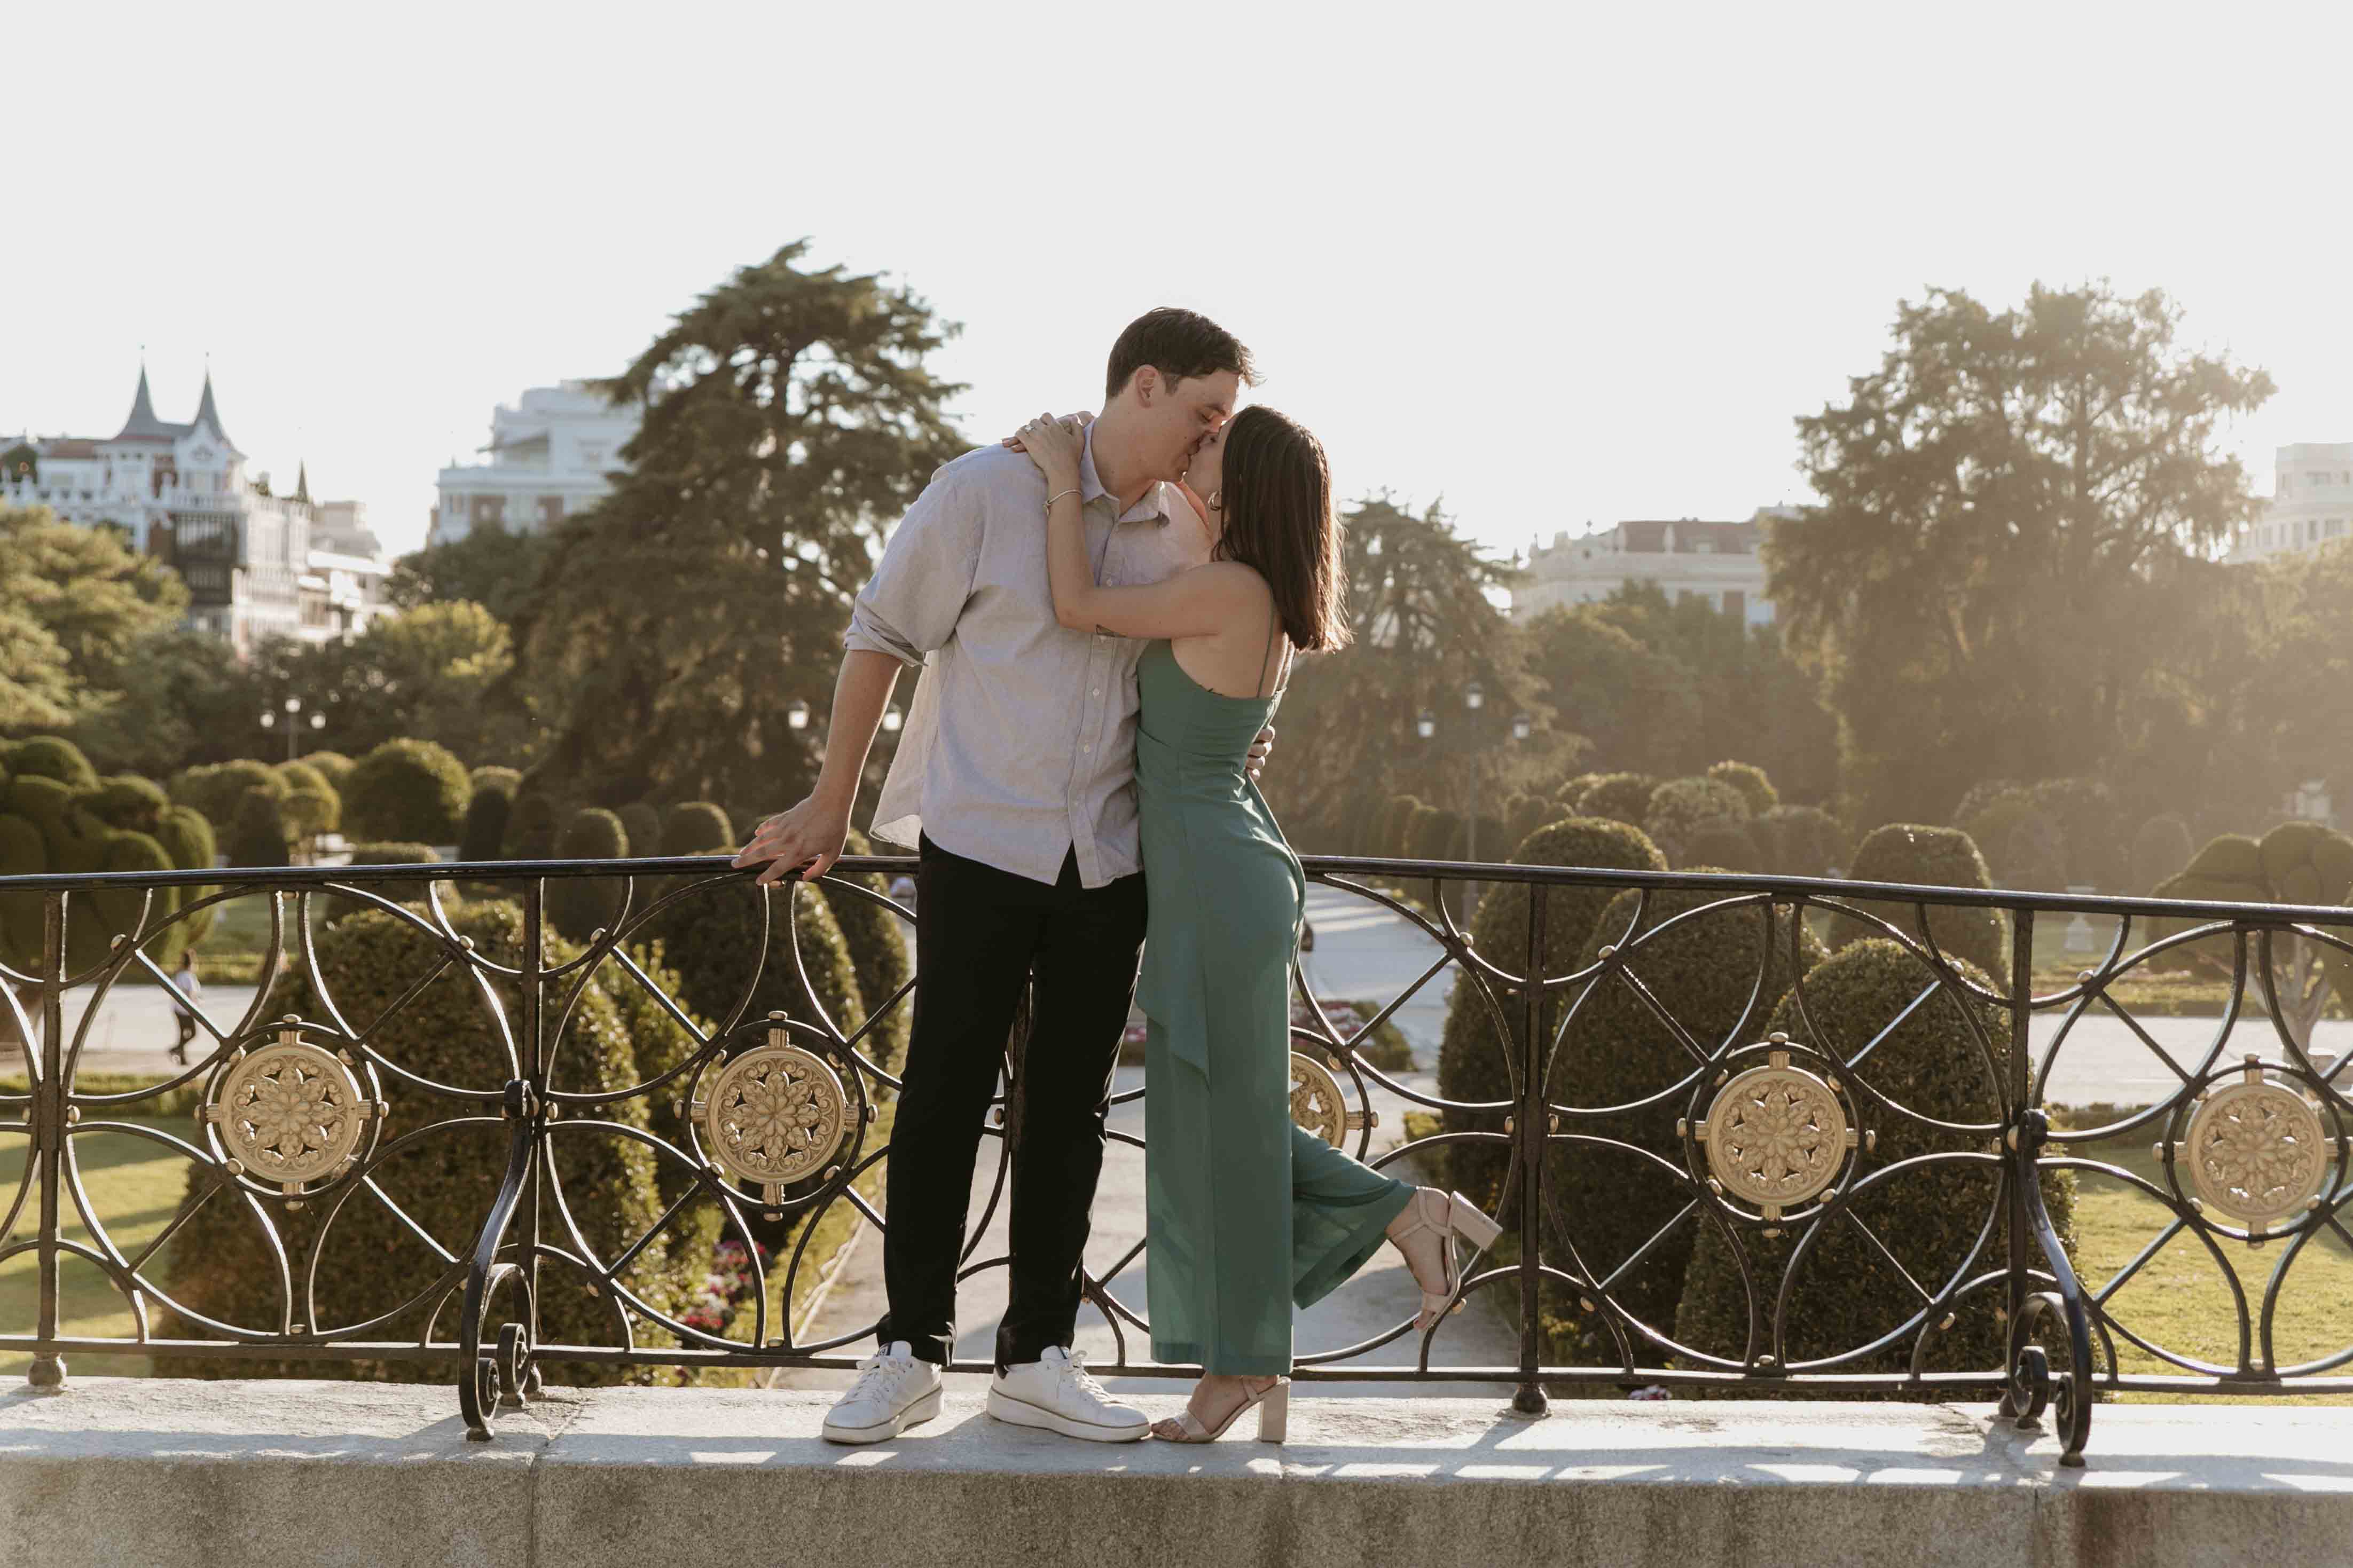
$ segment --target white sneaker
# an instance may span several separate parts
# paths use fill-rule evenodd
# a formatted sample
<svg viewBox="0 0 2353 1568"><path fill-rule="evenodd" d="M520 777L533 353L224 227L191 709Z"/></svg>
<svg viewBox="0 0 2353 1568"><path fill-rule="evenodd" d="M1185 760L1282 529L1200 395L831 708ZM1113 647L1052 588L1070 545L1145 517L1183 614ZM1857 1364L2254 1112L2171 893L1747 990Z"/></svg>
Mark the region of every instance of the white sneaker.
<svg viewBox="0 0 2353 1568"><path fill-rule="evenodd" d="M860 1378L831 1408L821 1430L825 1439L840 1444L864 1444L890 1439L909 1426L932 1419L940 1410L943 1381L940 1367L913 1356L907 1342L896 1342L860 1363Z"/></svg>
<svg viewBox="0 0 2353 1568"><path fill-rule="evenodd" d="M1128 1442L1143 1438L1149 1430L1149 1420L1139 1408L1113 1401L1098 1381L1085 1370L1083 1355L1073 1355L1060 1347L1048 1347L1038 1362L1013 1366L993 1377L987 1402L988 1415L1008 1423L1048 1429L1071 1437L1101 1442Z"/></svg>

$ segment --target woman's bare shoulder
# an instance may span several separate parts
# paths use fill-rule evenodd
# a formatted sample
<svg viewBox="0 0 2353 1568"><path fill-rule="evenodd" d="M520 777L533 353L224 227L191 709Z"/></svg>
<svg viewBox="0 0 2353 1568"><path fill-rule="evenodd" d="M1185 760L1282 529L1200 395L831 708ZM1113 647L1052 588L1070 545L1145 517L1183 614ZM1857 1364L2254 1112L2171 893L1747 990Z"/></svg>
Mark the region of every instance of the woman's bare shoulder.
<svg viewBox="0 0 2353 1568"><path fill-rule="evenodd" d="M1190 586L1223 598L1229 597L1238 605L1262 605L1271 600L1271 589L1262 575L1254 568L1242 563L1222 559L1190 567L1183 574Z"/></svg>

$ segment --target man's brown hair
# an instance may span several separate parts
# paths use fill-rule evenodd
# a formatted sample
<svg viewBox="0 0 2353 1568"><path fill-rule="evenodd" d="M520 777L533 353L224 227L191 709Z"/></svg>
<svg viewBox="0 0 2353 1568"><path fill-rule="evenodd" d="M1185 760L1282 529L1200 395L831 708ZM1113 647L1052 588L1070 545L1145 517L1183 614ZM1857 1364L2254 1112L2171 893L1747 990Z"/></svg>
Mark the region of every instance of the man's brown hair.
<svg viewBox="0 0 2353 1568"><path fill-rule="evenodd" d="M1198 313L1179 308L1163 307L1146 312L1124 330L1111 350L1106 384L1106 402L1117 396L1138 369L1147 365L1157 368L1170 383L1221 372L1233 372L1243 384L1255 384L1255 368L1249 350L1232 334Z"/></svg>
<svg viewBox="0 0 2353 1568"><path fill-rule="evenodd" d="M1276 614L1293 647L1303 651L1335 650L1351 641L1341 549L1341 530L1334 510L1328 462L1317 437L1288 416L1261 405L1243 409L1225 428L1220 486L1225 525L1211 558L1248 563L1264 578L1271 591Z"/></svg>

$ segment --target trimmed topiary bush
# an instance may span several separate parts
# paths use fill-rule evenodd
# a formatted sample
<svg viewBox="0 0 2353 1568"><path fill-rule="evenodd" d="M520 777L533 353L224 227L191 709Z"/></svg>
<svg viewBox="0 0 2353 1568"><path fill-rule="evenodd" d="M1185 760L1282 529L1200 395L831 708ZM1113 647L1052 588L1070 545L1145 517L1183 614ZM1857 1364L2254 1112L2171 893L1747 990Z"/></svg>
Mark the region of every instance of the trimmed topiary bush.
<svg viewBox="0 0 2353 1568"><path fill-rule="evenodd" d="M795 941L818 1001L838 1026L866 1016L855 973L842 932L823 897L794 881L761 888L744 877L719 882L677 900L639 929L660 943L680 975L679 999L696 1016L721 1026L729 1018L757 974L744 1019L779 1011L796 1020L815 1024L795 969ZM765 945L761 926L763 901L769 910Z"/></svg>
<svg viewBox="0 0 2353 1568"><path fill-rule="evenodd" d="M1579 816L1609 818L1638 827L1643 827L1651 799L1659 781L1651 775L1629 772L1601 775L1579 796L1574 806Z"/></svg>
<svg viewBox="0 0 2353 1568"><path fill-rule="evenodd" d="M2027 793L2031 805L2053 823L2063 857L2059 887L2084 886L2112 893L2122 890L2126 873L2121 810L2112 789L2098 780L2078 777L2041 780Z"/></svg>
<svg viewBox="0 0 2353 1568"><path fill-rule="evenodd" d="M1552 1099L1573 1107L1620 1106L1660 1094L1697 1070L1693 1056L1626 982L1627 973L1638 980L1704 1049L1764 1039L1769 1015L1791 984L1790 927L1785 913L1767 941L1764 916L1757 906L1723 909L1672 924L1675 918L1719 902L1722 895L1691 889L1652 893L1638 933L1657 932L1638 946L1630 935L1641 895L1629 889L1618 893L1597 918L1577 963L1596 963L1605 944L1624 948L1623 970L1599 978L1567 1023L1552 1078ZM1593 1142L1566 1142L1550 1144L1546 1157L1545 1231L1547 1260L1596 1280L1610 1275L1691 1201L1686 1190L1636 1155ZM1613 1292L1622 1307L1658 1331L1671 1332L1695 1232L1687 1221L1630 1272ZM1674 1122L1686 1112L1687 1098L1678 1093L1655 1105L1603 1119L1562 1117L1560 1131L1630 1143L1680 1168L1683 1158ZM1546 1358L1583 1365L1617 1359L1613 1340L1596 1318L1575 1314L1546 1321ZM1799 972L1810 971L1824 958L1819 941L1799 929Z"/></svg>
<svg viewBox="0 0 2353 1568"><path fill-rule="evenodd" d="M616 814L623 827L626 842L625 854L631 857L651 857L660 837L661 815L656 807L646 802L634 802L616 809Z"/></svg>
<svg viewBox="0 0 2353 1568"><path fill-rule="evenodd" d="M38 892L0 893L0 958L19 970L37 973L45 935L44 899ZM0 812L0 875L42 875L48 869L46 842L37 825L20 816Z"/></svg>
<svg viewBox="0 0 2353 1568"><path fill-rule="evenodd" d="M1504 818L1505 843L1515 846L1539 828L1565 815L1563 809L1553 800L1540 794L1520 793L1511 796L1507 802Z"/></svg>
<svg viewBox="0 0 2353 1568"><path fill-rule="evenodd" d="M173 1292L196 1312L243 1326L275 1329L280 1321L278 1270L261 1227L232 1195L213 1194L174 1242L165 1266ZM466 1254L494 1196L506 1162L507 1131L493 1120L430 1135L380 1167L375 1177L415 1222L452 1251ZM439 1262L382 1204L362 1197L342 1207L317 1271L317 1323L332 1329L387 1311L442 1273ZM494 1091L511 1075L506 1055L472 981L451 967L406 1001L371 1039L387 1058L435 1081ZM587 1128L554 1138L567 1207L597 1258L611 1260L653 1225L662 1210L653 1152L638 1142ZM321 966L344 1017L364 1031L442 962L439 947L391 915L369 910L334 922L319 935ZM642 1076L607 973L586 985L554 1053L554 1088L575 1091L621 1089ZM540 1329L543 1342L616 1344L617 1318L583 1271L552 1259L541 1264ZM446 1382L451 1371L438 1363L301 1361L263 1363L159 1356L155 1371L165 1376L347 1376L395 1381ZM675 1311L708 1265L708 1251L681 1250L659 1235L623 1276L623 1282L658 1305ZM513 965L523 952L522 910L511 901L484 901L454 912L451 924L490 962ZM390 1107L379 1149L419 1128L480 1115L476 1109L410 1089L388 1074L381 1086ZM271 1207L291 1258L305 1261L329 1203L316 1203L295 1214ZM263 1011L321 1019L326 1011L300 973L280 978ZM661 1373L590 1364L548 1363L550 1383L653 1382ZM603 1108L596 1119L646 1127L644 1100L626 1100ZM384 1339L416 1338L433 1301L383 1329ZM544 957L553 966L577 951L554 937ZM172 1322L171 1337L210 1337L196 1324ZM191 1171L189 1201L211 1187L206 1174ZM638 1343L670 1343L667 1334L638 1325ZM440 1332L450 1333L454 1305L444 1311ZM298 1293L295 1320L309 1319ZM560 1227L548 1239L569 1246Z"/></svg>
<svg viewBox="0 0 2353 1568"><path fill-rule="evenodd" d="M1552 797L1556 803L1572 810L1577 807L1585 791L1610 775L1596 772L1589 772L1572 776L1555 789Z"/></svg>
<svg viewBox="0 0 2353 1568"><path fill-rule="evenodd" d="M1414 837L1409 858L1423 860L1442 860L1459 858L1463 826L1459 813L1437 808L1426 808L1416 816L1412 826Z"/></svg>
<svg viewBox="0 0 2353 1568"><path fill-rule="evenodd" d="M552 878L545 882L545 906L555 928L571 940L586 944L597 929L610 926L623 905L623 879ZM628 840L624 827L616 813L590 806L573 813L556 844L556 858L568 860L615 859L626 855Z"/></svg>
<svg viewBox="0 0 2353 1568"><path fill-rule="evenodd" d="M192 807L203 814L216 830L225 831L231 826L248 790L259 788L278 796L289 792L285 780L270 765L247 758L226 763L185 769L169 781L167 791L173 802ZM311 767L319 766L314 757Z"/></svg>
<svg viewBox="0 0 2353 1568"><path fill-rule="evenodd" d="M455 845L472 791L466 771L452 753L434 742L409 739L385 742L364 757L350 775L344 793L344 811L351 833L360 838Z"/></svg>
<svg viewBox="0 0 2353 1568"><path fill-rule="evenodd" d="M2044 813L2030 809L2011 824L2001 849L1998 868L2000 885L2011 889L2063 892L2068 885L2067 859L2058 824Z"/></svg>
<svg viewBox="0 0 2353 1568"><path fill-rule="evenodd" d="M1718 818L1703 823L1687 837L1684 855L1685 869L1705 867L1737 872L1761 872L1767 870L1766 859L1749 826L1729 818Z"/></svg>
<svg viewBox="0 0 2353 1568"><path fill-rule="evenodd" d="M1713 764L1706 770L1705 776L1738 790L1747 804L1751 816L1760 816L1780 805L1778 793L1765 770L1754 764L1728 760Z"/></svg>
<svg viewBox="0 0 2353 1568"><path fill-rule="evenodd" d="M902 919L882 906L838 888L820 885L820 889L841 932L861 999L860 1022L868 1010L884 1007L913 975ZM902 1063L912 1024L912 994L887 1012L860 1047L883 1070L895 1074ZM834 874L880 894L887 892L887 881L880 873ZM844 847L847 854L865 857L874 852L866 837L852 828Z"/></svg>
<svg viewBox="0 0 2353 1568"><path fill-rule="evenodd" d="M1844 832L1834 817L1819 807L1781 805L1766 813L1750 826L1768 871L1782 876L1827 877L1844 868L1846 843Z"/></svg>
<svg viewBox="0 0 2353 1568"><path fill-rule="evenodd" d="M1803 1013L1786 996L1769 1026L1841 1061L1904 1016L1852 1078L1919 1116L1969 1125L1999 1122L2000 1100L1962 1008L1968 1008L1998 1063L2007 1060L2010 1030L2006 1008L1957 997L1947 988L1904 1017L1932 976L1922 962L1891 941L1852 942L1807 978ZM1784 1359L1791 1367L1862 1346L1899 1325L1922 1305L1912 1286L1854 1226L1840 1221L1820 1237L1789 1290ZM1995 1167L1982 1159L1902 1172L1858 1195L1852 1212L1923 1288L1939 1291L1968 1258L2000 1190ZM1738 1359L1748 1345L1750 1309L1732 1246L1715 1226L1700 1227L1675 1320L1677 1340L1701 1351ZM2003 1292L1997 1282L1957 1303L1952 1330L1931 1333L1924 1371L1998 1370L2008 1363ZM1944 1132L1889 1110L1866 1108L1863 1129L1876 1132L1876 1149L1862 1156L1864 1175L1931 1152L1984 1155L1995 1134ZM1769 1334L1776 1296L1803 1228L1769 1237L1757 1226L1734 1227L1760 1293L1761 1333ZM2070 1172L2044 1175L2043 1194L2063 1243L2073 1251L2074 1184ZM1873 1356L1840 1365L1840 1372L1901 1373L1909 1367L1909 1338ZM1998 1221L1970 1274L2000 1268L2007 1256L2007 1226ZM1871 1397L1942 1398L1926 1388ZM1981 985L1993 983L1972 965L1962 972ZM1759 1390L1743 1384L1736 1396L1755 1397Z"/></svg>
<svg viewBox="0 0 2353 1568"><path fill-rule="evenodd" d="M432 864L441 858L433 847L418 843L378 842L352 845L350 865L353 867ZM428 902L428 884L421 880L394 881L347 876L344 880L353 887L396 903L421 905ZM325 918L332 921L369 907L353 900L337 899L324 902ZM445 908L448 905L449 884L443 884Z"/></svg>
<svg viewBox="0 0 2353 1568"><path fill-rule="evenodd" d="M1993 884L1984 860L1971 837L1957 828L1890 823L1873 830L1858 847L1848 879L1988 889ZM2010 971L2008 915L1999 910L1929 906L1928 930L1946 957L1965 959L1989 973L2007 976ZM1858 900L1861 909L1883 920L1915 941L1922 940L1918 905ZM1881 933L1853 920L1834 918L1830 926L1832 950Z"/></svg>
<svg viewBox="0 0 2353 1568"><path fill-rule="evenodd" d="M289 846L292 835L286 819L283 796L258 788L247 791L231 817L227 844L228 863L240 867L283 867L290 863Z"/></svg>
<svg viewBox="0 0 2353 1568"><path fill-rule="evenodd" d="M2195 848L2188 823L2177 814L2161 814L2144 822L2135 835L2131 849L2133 890L2146 892L2185 868L2191 858Z"/></svg>
<svg viewBox="0 0 2353 1568"><path fill-rule="evenodd" d="M176 868L186 869L212 868L219 862L216 843L211 826L201 814L189 806L173 805L163 813L154 835ZM214 923L217 906L195 911L187 921L184 942L191 948L202 941ZM217 889L210 885L181 889L181 907L185 908Z"/></svg>
<svg viewBox="0 0 2353 1568"><path fill-rule="evenodd" d="M79 746L60 737L42 735L20 741L12 751L7 768L13 775L48 778L74 790L94 788L99 783L99 775Z"/></svg>
<svg viewBox="0 0 2353 1568"><path fill-rule="evenodd" d="M1480 985L1459 974L1450 998L1438 1063L1438 1088L1442 1099L1475 1102L1506 1100L1514 1094L1512 1063L1523 1048L1523 1016L1510 994L1497 993L1505 1025L1500 1029ZM1572 816L1542 828L1516 847L1512 863L1663 871L1666 860L1641 831L1619 821ZM1474 950L1511 974L1524 972L1531 930L1532 889L1526 883L1497 881L1487 885L1472 926ZM1613 889L1556 886L1546 889L1546 973L1559 974L1572 968ZM1500 1144L1467 1143L1446 1145L1449 1178L1492 1214L1509 1158ZM1494 1114L1446 1111L1442 1115L1447 1131L1496 1131L1500 1124Z"/></svg>
<svg viewBox="0 0 2353 1568"><path fill-rule="evenodd" d="M311 790L335 795L339 794L314 763L307 760L293 760L278 764L275 770L290 792Z"/></svg>
<svg viewBox="0 0 2353 1568"><path fill-rule="evenodd" d="M1674 864L1691 863L1690 841L1703 826L1721 820L1745 824L1751 815L1746 795L1731 785L1710 778L1694 776L1665 781L1655 787L1645 809L1643 828Z"/></svg>
<svg viewBox="0 0 2353 1568"><path fill-rule="evenodd" d="M301 762L321 774L328 785L340 798L355 763L351 758L339 752L322 750L304 753Z"/></svg>
<svg viewBox="0 0 2353 1568"><path fill-rule="evenodd" d="M503 858L513 860L542 860L554 858L559 817L553 799L543 794L535 792L517 795L508 818Z"/></svg>
<svg viewBox="0 0 2353 1568"><path fill-rule="evenodd" d="M471 799L459 838L458 858L464 861L494 861L501 858L501 848L507 833L513 799L510 791L493 785L478 788Z"/></svg>
<svg viewBox="0 0 2353 1568"><path fill-rule="evenodd" d="M732 851L736 842L723 809L710 801L697 801L673 805L664 816L659 844L658 855L666 858L702 855Z"/></svg>
<svg viewBox="0 0 2353 1568"><path fill-rule="evenodd" d="M476 793L487 790L500 790L511 798L519 791L522 777L521 771L512 767L497 765L483 765L470 770L468 780Z"/></svg>
<svg viewBox="0 0 2353 1568"><path fill-rule="evenodd" d="M2345 903L2353 892L2353 839L2311 821L2291 821L2274 827L2259 841L2239 835L2221 835L2200 850L2182 871L2157 885L2153 896L2172 899L2311 905ZM2291 973L2291 945L2281 942L2274 950L2284 1018L2292 1034L2307 1044L2329 990L2353 1000L2353 958L2332 947L2316 948L2328 984L2315 993L2307 977ZM2204 969L2229 975L2234 965L2234 940L2225 934L2170 948L2151 962L2158 969ZM2149 921L2149 939L2158 941L2202 922L2162 920ZM2252 942L2248 951L2250 1002L2261 998L2260 962ZM2333 934L2353 938L2353 930L2339 926Z"/></svg>
<svg viewBox="0 0 2353 1568"><path fill-rule="evenodd" d="M153 834L172 804L162 787L133 774L116 775L77 796L82 808L110 826L121 830Z"/></svg>

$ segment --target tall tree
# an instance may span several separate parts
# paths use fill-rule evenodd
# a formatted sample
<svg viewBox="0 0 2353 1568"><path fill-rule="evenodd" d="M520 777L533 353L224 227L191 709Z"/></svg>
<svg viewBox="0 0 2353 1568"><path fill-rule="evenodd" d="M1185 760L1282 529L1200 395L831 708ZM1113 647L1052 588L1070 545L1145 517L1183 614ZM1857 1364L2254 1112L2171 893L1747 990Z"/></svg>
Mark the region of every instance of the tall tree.
<svg viewBox="0 0 2353 1568"><path fill-rule="evenodd" d="M782 805L806 783L821 731L792 731L786 710L796 698L825 707L852 596L869 574L888 530L939 465L966 449L941 406L962 387L934 376L925 361L955 330L913 293L870 276L804 265L807 243L796 242L705 295L604 390L646 410L615 493L564 526L538 587L517 615L520 676L554 721L553 746L540 771L561 795L610 805L649 796L719 799L741 808Z"/></svg>
<svg viewBox="0 0 2353 1568"><path fill-rule="evenodd" d="M2126 299L2104 284L2063 290L2035 286L2023 306L1997 313L1959 290L1899 304L1892 347L1878 371L1851 381L1849 401L1798 420L1806 471L1823 504L1776 527L1765 544L1771 595L1787 616L1792 644L1821 668L1840 728L1850 804L1866 819L1939 821L1974 777L2094 774L2116 749L2130 693L2164 655L2168 629L2151 616L2155 584L2169 566L2214 555L2253 505L2239 462L2213 449L2218 424L2260 405L2274 390L2268 375L2174 345L2179 310L2158 291Z"/></svg>
<svg viewBox="0 0 2353 1568"><path fill-rule="evenodd" d="M1461 811L1468 803L1470 758L1482 759L1482 813L1500 813L1506 793L1527 779L1555 772L1566 740L1554 732L1537 684L1525 668L1524 641L1496 601L1514 579L1512 569L1459 533L1437 502L1417 516L1385 495L1363 500L1344 512L1344 556L1354 642L1340 653L1301 659L1276 719L1279 748L1262 783L1278 813L1297 830L1339 823L1360 795L1415 793ZM1525 710L1534 720L1537 733L1523 746L1505 741L1513 716ZM1437 718L1435 736L1423 742L1414 726L1425 709ZM1475 714L1465 707L1464 694L1475 682L1484 700Z"/></svg>
<svg viewBox="0 0 2353 1568"><path fill-rule="evenodd" d="M46 508L0 508L0 729L18 731L54 727L102 708L121 691L132 654L143 638L175 625L188 604L187 591L176 574L154 558L137 554L114 530L78 526L60 521Z"/></svg>
<svg viewBox="0 0 2353 1568"><path fill-rule="evenodd" d="M396 562L386 584L386 598L399 608L411 609L426 604L462 600L483 605L499 621L511 624L537 583L539 574L553 550L551 537L544 532L510 531L502 522L487 521L475 524L464 537L416 551Z"/></svg>

